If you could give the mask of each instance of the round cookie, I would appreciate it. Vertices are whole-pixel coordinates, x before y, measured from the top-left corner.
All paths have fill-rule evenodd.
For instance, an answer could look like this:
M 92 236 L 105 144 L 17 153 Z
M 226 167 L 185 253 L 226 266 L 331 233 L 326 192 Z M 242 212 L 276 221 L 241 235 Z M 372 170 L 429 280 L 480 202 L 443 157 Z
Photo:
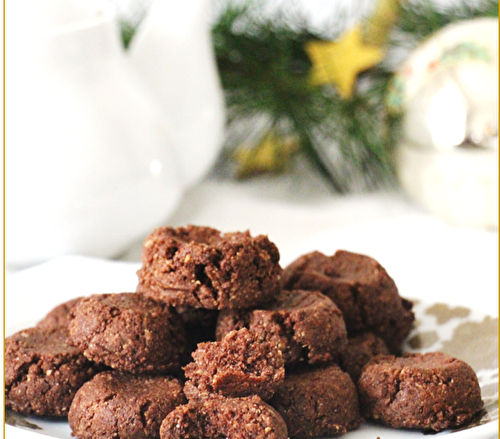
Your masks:
M 78 303 L 81 297 L 77 297 L 61 304 L 57 306 L 48 313 L 36 326 L 49 329 L 54 329 L 60 327 L 68 327 L 69 323 L 72 318 L 71 311 L 74 306 Z
M 97 373 L 103 368 L 86 359 L 79 349 L 69 345 L 67 340 L 68 332 L 64 327 L 53 330 L 35 327 L 21 331 L 5 339 L 5 406 L 17 412 L 45 416 L 66 416 L 76 392 L 85 382 L 89 380 Z
M 276 349 L 282 351 L 286 366 L 302 362 L 313 364 L 337 362 L 347 343 L 347 334 L 341 311 L 327 296 L 315 291 L 292 290 L 294 291 L 282 291 L 273 303 L 263 308 L 249 311 L 239 311 L 225 310 L 220 312 L 216 333 L 217 339 L 221 339 L 229 330 L 245 327 L 262 339 L 272 343 Z
M 277 295 L 280 289 L 280 277 L 282 269 L 279 264 L 279 250 L 266 236 L 260 235 L 254 238 L 248 232 L 222 233 L 213 228 L 190 226 L 175 229 L 170 227 L 159 227 L 150 234 L 143 245 L 142 268 L 137 272 L 139 281 L 137 291 L 175 306 L 188 306 L 210 309 L 245 308 L 255 307 L 270 301 Z
M 200 398 L 206 398 L 215 393 L 230 397 L 243 397 L 255 394 L 267 401 L 274 393 L 276 389 L 283 380 L 285 375 L 284 363 L 281 351 L 275 349 L 272 344 L 258 339 L 253 333 L 244 328 L 238 331 L 231 331 L 220 342 L 210 342 L 199 344 L 197 350 L 192 354 L 194 361 L 184 367 L 186 380 L 184 391 L 189 400 Z
M 68 419 L 73 435 L 80 439 L 109 438 L 118 437 L 122 439 L 152 439 L 159 438 L 159 430 L 162 421 L 175 407 L 186 402 L 180 382 L 176 378 L 158 376 L 132 375 L 117 371 L 101 372 L 79 389 L 70 408 Z
M 483 406 L 480 389 L 476 375 L 472 368 L 462 361 L 438 352 L 423 354 L 405 354 L 402 358 L 389 355 L 380 355 L 372 358 L 363 370 L 357 384 L 362 411 L 365 417 L 389 426 L 399 428 L 409 428 L 439 431 L 446 428 L 457 427 L 469 421 Z
M 213 397 L 205 400 L 201 403 L 195 403 L 191 401 L 186 405 L 177 407 L 163 421 L 160 430 L 160 439 L 220 439 L 224 438 L 247 439 L 288 439 L 286 424 L 279 414 L 270 406 L 257 396 L 253 396 L 238 398 Z
M 347 346 L 341 357 L 341 366 L 351 377 L 356 384 L 363 368 L 373 356 L 381 354 L 390 354 L 389 350 L 381 338 L 369 332 L 348 336 Z
M 87 358 L 107 365 L 114 369 L 136 373 L 145 373 L 154 372 L 159 373 L 174 372 L 180 368 L 180 360 L 185 346 L 185 335 L 183 323 L 176 311 L 164 303 L 155 301 L 138 293 L 116 293 L 90 296 L 79 301 L 72 311 L 74 317 L 69 325 L 70 333 L 70 342 L 81 349 Z
M 301 256 L 284 269 L 282 277 L 282 286 L 286 289 L 303 289 L 320 291 L 332 299 L 342 312 L 348 332 L 372 332 L 382 338 L 392 353 L 398 353 L 404 341 L 412 328 L 414 320 L 411 302 L 400 297 L 395 283 L 382 266 L 375 260 L 367 256 L 340 250 L 332 256 L 327 256 L 317 251 Z
M 337 364 L 322 368 L 303 368 L 293 371 L 287 372 L 285 379 L 269 403 L 280 413 L 286 423 L 290 437 L 305 439 L 320 436 L 340 435 L 359 427 L 362 420 L 360 413 L 356 388 L 349 375 L 341 370 Z

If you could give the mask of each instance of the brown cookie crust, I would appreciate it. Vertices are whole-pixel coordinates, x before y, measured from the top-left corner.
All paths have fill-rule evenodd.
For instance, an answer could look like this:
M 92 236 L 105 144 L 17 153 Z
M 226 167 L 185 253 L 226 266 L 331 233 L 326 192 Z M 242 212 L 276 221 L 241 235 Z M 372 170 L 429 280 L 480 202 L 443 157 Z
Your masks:
M 64 327 L 51 330 L 36 327 L 21 331 L 5 339 L 5 406 L 17 412 L 45 416 L 66 416 L 75 394 L 80 387 L 103 368 L 86 359 L 79 349 L 69 345 L 67 340 L 68 332 Z
M 400 297 L 395 283 L 382 266 L 375 260 L 367 256 L 350 252 L 339 250 L 332 256 L 327 256 L 317 251 L 301 256 L 284 269 L 282 277 L 282 284 L 284 289 L 298 289 L 317 290 L 330 297 L 341 310 L 343 314 L 348 332 L 372 332 L 382 338 L 393 354 L 399 352 L 402 344 L 411 330 L 414 320 L 411 302 Z
M 296 364 L 303 361 L 313 364 L 337 362 L 347 343 L 347 334 L 342 314 L 338 307 L 327 296 L 315 291 L 292 290 L 294 291 L 282 291 L 275 301 L 264 308 L 250 311 L 220 311 L 216 334 L 218 339 L 222 338 L 228 330 L 246 327 L 261 338 L 273 344 L 276 350 L 280 350 L 287 365 Z
M 322 436 L 342 435 L 349 431 L 358 428 L 362 420 L 360 413 L 356 388 L 349 375 L 341 370 L 336 364 L 321 368 L 301 368 L 297 370 L 288 372 L 283 383 L 276 392 L 270 403 L 281 415 L 286 423 L 290 437 L 304 439 Z
M 221 437 L 216 428 L 210 426 L 206 415 L 193 403 L 186 403 L 188 404 L 178 406 L 171 412 L 165 418 L 162 422 L 160 429 L 160 439 L 203 439 L 207 438 L 214 439 Z
M 206 398 L 215 393 L 230 397 L 240 397 L 249 396 L 254 394 L 259 396 L 264 400 L 268 400 L 274 393 L 276 389 L 283 380 L 285 375 L 284 362 L 281 351 L 275 349 L 272 344 L 261 340 L 255 335 L 244 329 L 228 333 L 220 342 L 202 343 L 192 355 L 194 360 L 184 368 L 187 380 L 184 391 L 189 399 Z
M 114 369 L 135 373 L 164 373 L 177 371 L 180 367 L 180 361 L 185 345 L 185 336 L 184 327 L 178 313 L 164 303 L 155 301 L 138 293 L 118 293 L 110 294 L 93 295 L 79 301 L 72 311 L 74 317 L 69 326 L 71 343 L 81 349 L 87 358 L 105 364 Z
M 139 375 L 132 375 L 117 371 L 110 371 L 98 374 L 77 392 L 70 409 L 68 419 L 73 435 L 80 439 L 110 438 L 117 437 L 123 439 L 154 439 L 159 438 L 159 430 L 162 421 L 175 407 L 186 402 L 181 383 L 177 379 L 170 377 Z
M 137 291 L 175 306 L 188 306 L 210 309 L 249 308 L 269 302 L 277 295 L 280 289 L 280 277 L 282 269 L 279 264 L 279 250 L 266 236 L 251 237 L 248 232 L 222 233 L 216 229 L 189 225 L 181 228 L 164 227 L 158 228 L 150 234 L 143 245 L 142 268 L 137 272 L 139 281 Z
M 369 332 L 359 333 L 348 337 L 348 342 L 345 350 L 341 356 L 341 365 L 344 371 L 347 371 L 355 383 L 356 383 L 364 366 L 376 355 L 383 354 L 390 354 L 389 350 L 382 339 L 374 334 Z
M 462 425 L 470 420 L 483 406 L 480 389 L 476 375 L 472 368 L 462 361 L 440 352 L 433 352 L 425 354 L 406 354 L 402 357 L 380 355 L 373 358 L 364 368 L 357 384 L 362 410 L 365 417 L 395 428 L 407 428 L 439 431 L 443 429 Z
M 223 439 L 227 438 L 236 439 L 288 439 L 286 424 L 276 410 L 264 402 L 260 397 L 254 395 L 249 397 L 237 398 L 227 398 L 219 396 L 207 399 L 197 403 L 191 401 L 186 405 L 178 407 L 167 416 L 161 425 L 160 434 L 161 439 Z

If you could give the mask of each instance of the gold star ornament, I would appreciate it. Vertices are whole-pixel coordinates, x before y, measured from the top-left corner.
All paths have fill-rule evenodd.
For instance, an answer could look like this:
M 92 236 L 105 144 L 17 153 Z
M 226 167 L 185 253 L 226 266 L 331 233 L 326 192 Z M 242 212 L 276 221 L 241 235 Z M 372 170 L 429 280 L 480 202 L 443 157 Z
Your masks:
M 313 84 L 318 85 L 333 83 L 336 87 L 341 97 L 346 99 L 352 96 L 353 91 L 358 74 L 378 64 L 384 57 L 384 52 L 382 48 L 374 46 L 366 45 L 363 40 L 363 31 L 361 25 L 357 25 L 341 35 L 337 41 L 311 41 L 307 43 L 306 50 L 312 62 L 311 80 Z
M 255 147 L 241 146 L 235 153 L 235 161 L 238 165 L 238 177 L 242 179 L 257 175 L 269 173 L 277 173 L 283 170 L 292 155 L 298 148 L 297 138 L 279 136 L 271 130 L 264 137 Z

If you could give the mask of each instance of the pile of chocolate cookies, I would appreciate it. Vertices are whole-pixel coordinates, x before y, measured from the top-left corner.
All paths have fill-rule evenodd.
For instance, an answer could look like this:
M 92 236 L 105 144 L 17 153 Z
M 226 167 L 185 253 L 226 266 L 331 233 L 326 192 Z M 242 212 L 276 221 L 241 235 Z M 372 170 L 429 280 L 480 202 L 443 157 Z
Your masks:
M 210 227 L 188 226 L 181 228 L 162 227 L 154 230 L 144 243 L 137 292 L 92 295 L 59 305 L 34 327 L 19 332 L 5 339 L 5 405 L 14 411 L 41 416 L 67 416 L 73 435 L 80 439 L 100 437 L 182 439 L 262 438 L 267 439 L 306 438 L 340 435 L 359 427 L 364 418 L 392 427 L 439 431 L 469 422 L 483 407 L 478 380 L 473 370 L 465 363 L 442 353 L 401 354 L 402 345 L 415 323 L 411 302 L 400 297 L 395 283 L 380 264 L 370 257 L 341 250 L 330 257 L 316 251 L 300 257 L 283 270 L 279 263 L 279 249 L 265 236 L 252 237 L 248 232 L 223 233 Z

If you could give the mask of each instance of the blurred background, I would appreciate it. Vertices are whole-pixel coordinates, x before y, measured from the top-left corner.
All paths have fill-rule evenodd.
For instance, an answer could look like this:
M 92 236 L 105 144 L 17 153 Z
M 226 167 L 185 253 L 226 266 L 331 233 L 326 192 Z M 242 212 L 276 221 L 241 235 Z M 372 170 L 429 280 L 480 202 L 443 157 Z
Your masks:
M 68 254 L 139 261 L 142 241 L 155 226 L 201 224 L 227 231 L 250 229 L 252 233 L 266 233 L 276 241 L 286 260 L 316 242 L 322 234 L 362 224 L 362 236 L 372 236 L 383 229 L 385 242 L 416 234 L 431 241 L 445 230 L 463 233 L 485 254 L 489 265 L 495 259 L 498 222 L 498 1 L 487 0 L 227 1 L 191 0 L 18 0 L 6 3 L 6 186 L 6 263 L 12 271 Z M 359 251 L 377 251 L 383 243 L 360 245 Z

